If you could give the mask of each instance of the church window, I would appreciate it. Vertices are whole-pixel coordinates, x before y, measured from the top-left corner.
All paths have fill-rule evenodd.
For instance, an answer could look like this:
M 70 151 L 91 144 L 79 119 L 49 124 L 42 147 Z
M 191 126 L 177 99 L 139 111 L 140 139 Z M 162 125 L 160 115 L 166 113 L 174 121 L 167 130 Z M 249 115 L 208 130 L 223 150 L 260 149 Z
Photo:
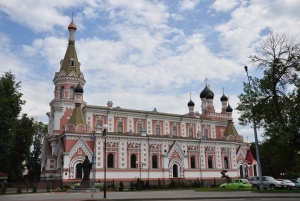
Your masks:
M 76 59 L 72 58 L 70 60 L 70 65 L 71 67 L 75 67 L 75 60 Z
M 118 124 L 117 131 L 118 129 L 118 133 L 123 133 L 123 124 L 124 123 L 120 122 Z
M 191 127 L 189 130 L 189 137 L 193 138 L 191 137 L 193 137 L 193 129 Z
M 64 98 L 65 88 L 62 86 L 60 90 L 60 98 L 63 99 Z
M 196 168 L 195 161 L 195 156 L 191 156 L 190 161 L 191 168 L 194 168 L 192 169 Z
M 208 129 L 205 129 L 204 132 L 204 136 L 207 140 L 208 136 Z
M 140 134 L 142 133 L 142 124 L 138 124 L 137 127 L 137 133 Z
M 156 135 L 160 135 L 160 126 L 156 126 Z
M 158 168 L 158 164 L 157 155 L 153 155 L 152 158 L 152 168 Z
M 137 168 L 136 159 L 136 155 L 134 154 L 132 154 L 130 158 L 131 159 L 130 163 L 130 167 L 133 168 Z
M 208 168 L 213 168 L 213 161 L 212 156 L 208 156 Z
M 224 168 L 227 169 L 229 168 L 228 157 L 224 157 Z
M 108 156 L 108 162 L 107 167 L 110 168 L 114 168 L 114 155 L 111 153 L 109 153 Z
M 74 99 L 74 87 L 71 87 L 70 90 L 70 99 Z
M 177 127 L 173 127 L 173 134 L 172 132 L 173 136 L 177 136 Z

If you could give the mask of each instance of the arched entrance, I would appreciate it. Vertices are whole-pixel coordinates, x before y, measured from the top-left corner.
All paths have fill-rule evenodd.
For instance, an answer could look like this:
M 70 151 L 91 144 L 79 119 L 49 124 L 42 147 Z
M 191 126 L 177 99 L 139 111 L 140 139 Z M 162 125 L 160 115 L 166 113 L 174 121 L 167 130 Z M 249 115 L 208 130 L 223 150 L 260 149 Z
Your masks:
M 178 176 L 178 166 L 179 165 L 175 164 L 173 166 L 173 178 L 177 178 Z
M 244 178 L 243 169 L 242 165 L 239 166 L 240 172 L 240 178 Z
M 77 178 L 82 179 L 82 163 L 78 163 L 76 166 L 76 179 L 79 179 Z

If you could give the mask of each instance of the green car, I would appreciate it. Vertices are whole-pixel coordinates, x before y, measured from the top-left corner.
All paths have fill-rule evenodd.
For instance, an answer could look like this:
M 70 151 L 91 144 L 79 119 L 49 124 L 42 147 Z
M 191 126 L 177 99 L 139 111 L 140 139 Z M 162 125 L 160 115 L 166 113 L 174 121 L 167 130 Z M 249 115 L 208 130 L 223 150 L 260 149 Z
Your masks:
M 251 185 L 249 181 L 246 179 L 235 179 L 237 180 L 232 180 L 232 181 L 228 183 L 224 183 L 219 186 L 222 188 L 238 189 L 251 189 Z

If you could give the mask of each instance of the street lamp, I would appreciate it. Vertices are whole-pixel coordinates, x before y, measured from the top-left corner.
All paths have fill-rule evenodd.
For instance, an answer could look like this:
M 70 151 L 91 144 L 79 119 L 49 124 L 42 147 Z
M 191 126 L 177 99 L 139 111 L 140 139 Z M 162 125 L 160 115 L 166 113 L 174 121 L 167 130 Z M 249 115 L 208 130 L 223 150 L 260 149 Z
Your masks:
M 254 132 L 255 142 L 256 152 L 258 167 L 259 184 L 259 188 L 262 192 L 263 190 L 263 181 L 262 176 L 261 165 L 259 151 L 258 140 L 257 136 L 257 132 L 255 118 L 255 114 L 253 110 L 254 106 L 252 100 L 250 102 L 251 103 L 252 117 Z M 246 72 L 248 80 L 249 90 L 252 90 L 251 89 L 250 79 L 248 73 L 248 69 L 246 65 L 244 68 Z M 250 95 L 251 99 L 253 98 L 252 95 L 251 91 L 250 91 Z
M 136 161 L 136 165 L 137 165 L 140 171 L 140 180 L 141 178 L 141 168 L 146 164 L 143 162 L 139 163 L 139 161 Z
M 106 144 L 107 132 L 108 126 L 109 125 L 105 124 L 103 126 L 103 132 L 102 136 L 104 139 L 104 164 L 103 162 L 104 168 L 104 194 L 103 198 L 106 198 Z
M 92 134 L 92 138 L 94 141 L 94 149 L 92 157 L 93 174 L 93 179 L 95 184 L 96 172 L 96 138 L 95 134 L 98 133 L 96 132 L 102 128 L 102 126 L 100 122 L 98 122 L 95 127 L 95 131 L 92 131 L 91 136 Z M 93 199 L 94 195 L 93 193 L 94 191 L 92 188 L 92 196 L 91 196 Z

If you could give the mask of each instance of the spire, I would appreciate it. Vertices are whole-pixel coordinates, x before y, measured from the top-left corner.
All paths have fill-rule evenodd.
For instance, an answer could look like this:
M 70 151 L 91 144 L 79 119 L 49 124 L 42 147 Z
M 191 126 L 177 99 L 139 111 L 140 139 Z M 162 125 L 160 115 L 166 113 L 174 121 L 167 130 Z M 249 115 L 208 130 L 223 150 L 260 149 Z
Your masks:
M 75 71 L 78 77 L 81 77 L 82 75 L 81 71 L 80 70 L 80 62 L 78 62 L 78 60 L 75 45 L 75 31 L 77 30 L 76 25 L 75 26 L 73 19 L 73 15 L 72 17 L 72 21 L 68 27 L 69 33 L 70 34 L 69 39 L 68 47 L 63 60 L 62 59 L 60 71 L 64 71 L 68 76 L 72 71 Z
M 228 123 L 225 131 L 224 136 L 229 137 L 227 136 L 232 135 L 236 137 L 239 135 L 236 129 L 232 120 L 228 120 Z

